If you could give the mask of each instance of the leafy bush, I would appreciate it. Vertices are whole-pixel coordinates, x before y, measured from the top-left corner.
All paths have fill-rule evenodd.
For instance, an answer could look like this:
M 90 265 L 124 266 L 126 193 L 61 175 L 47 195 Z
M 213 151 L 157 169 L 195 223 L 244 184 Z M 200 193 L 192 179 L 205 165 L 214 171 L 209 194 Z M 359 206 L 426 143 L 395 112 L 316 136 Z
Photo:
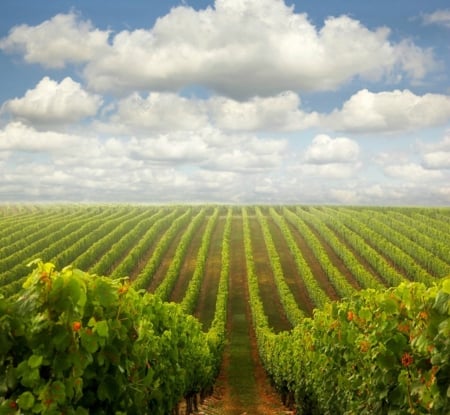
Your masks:
M 397 287 L 385 291 L 367 290 L 357 293 L 350 300 L 329 304 L 322 310 L 316 310 L 314 319 L 305 319 L 289 333 L 283 333 L 277 336 L 267 336 L 264 348 L 266 366 L 278 387 L 296 401 L 299 414 L 450 414 L 450 277 L 429 288 L 420 283 L 404 283 Z
M 16 299 L 0 299 L 0 414 L 34 413 L 39 414 L 123 414 L 128 413 L 151 414 L 168 414 L 184 396 L 188 396 L 210 386 L 213 381 L 212 356 L 206 336 L 197 320 L 184 314 L 179 305 L 164 303 L 156 296 L 134 290 L 125 279 L 115 280 L 88 274 L 70 267 L 57 272 L 52 264 L 35 261 L 36 266 Z

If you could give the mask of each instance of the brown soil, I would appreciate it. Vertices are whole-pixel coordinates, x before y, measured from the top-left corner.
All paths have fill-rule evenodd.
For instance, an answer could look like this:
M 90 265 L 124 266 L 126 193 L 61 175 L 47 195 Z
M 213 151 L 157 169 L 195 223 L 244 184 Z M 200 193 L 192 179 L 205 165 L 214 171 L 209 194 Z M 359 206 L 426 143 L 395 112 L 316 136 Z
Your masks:
M 374 269 L 367 261 L 367 260 L 360 255 L 339 233 L 334 230 L 331 226 L 327 225 L 330 230 L 332 231 L 342 244 L 346 246 L 346 248 L 350 250 L 354 256 L 363 267 L 377 280 L 381 283 L 387 286 L 386 282 Z
M 220 278 L 221 270 L 222 240 L 223 239 L 224 227 L 226 220 L 226 216 L 219 216 L 218 220 L 211 236 L 211 241 L 207 256 L 203 282 L 201 286 L 196 308 L 193 315 L 198 318 L 202 323 L 205 330 L 209 328 L 214 317 L 217 292 Z
M 130 243 L 126 249 L 120 254 L 117 257 L 110 265 L 108 270 L 104 273 L 109 276 L 127 257 L 132 249 L 134 245 Z M 137 238 L 141 238 L 145 233 L 147 229 L 142 229 L 142 226 L 140 222 L 129 231 L 137 234 L 139 236 L 135 239 L 135 243 L 137 243 Z M 147 214 L 141 219 L 143 220 L 148 219 L 149 215 Z M 156 214 L 152 211 L 152 215 Z
M 141 258 L 133 269 L 129 274 L 131 280 L 135 279 L 139 274 L 151 258 L 155 249 L 155 248 L 159 242 L 160 239 L 168 229 L 171 225 L 169 224 L 159 231 L 159 238 L 155 238 L 155 240 L 141 257 Z
M 181 267 L 179 277 L 178 277 L 170 297 L 170 301 L 181 302 L 184 296 L 190 281 L 195 270 L 198 252 L 201 246 L 202 239 L 208 219 L 206 217 L 200 226 L 195 232 L 183 259 L 183 264 Z
M 312 315 L 312 312 L 315 307 L 314 303 L 309 296 L 304 282 L 298 272 L 294 259 L 285 239 L 280 229 L 274 222 L 270 216 L 266 216 L 271 233 L 279 256 L 286 282 L 289 286 L 297 302 L 302 310 L 308 315 Z
M 338 300 L 340 297 L 333 286 L 325 273 L 319 263 L 313 252 L 303 237 L 295 227 L 288 221 L 286 221 L 297 245 L 301 251 L 305 259 L 309 266 L 312 273 L 316 279 L 318 283 L 327 295 L 331 300 Z
M 148 291 L 154 292 L 158 286 L 164 279 L 168 269 L 173 260 L 175 253 L 181 238 L 186 229 L 189 224 L 184 224 L 186 225 L 181 226 L 176 235 L 170 242 L 168 247 L 166 251 L 162 257 L 161 262 L 153 276 L 148 287 Z M 194 258 L 195 261 L 195 255 Z
M 249 218 L 251 233 L 253 256 L 256 272 L 258 279 L 260 295 L 261 300 L 264 306 L 265 313 L 268 318 L 269 324 L 275 331 L 290 330 L 292 327 L 287 318 L 279 297 L 265 242 L 261 227 L 254 215 Z
M 305 222 L 305 223 L 320 242 L 324 249 L 331 262 L 347 280 L 356 290 L 362 289 L 359 283 L 343 262 L 336 253 L 331 247 L 322 237 L 314 227 L 310 223 Z
M 245 272 L 245 262 L 242 235 L 242 221 L 239 214 L 233 221 L 232 228 L 232 243 L 233 249 L 231 253 L 229 290 L 230 289 L 227 326 L 227 336 L 229 340 L 225 348 L 221 370 L 213 394 L 200 407 L 200 413 L 207 415 L 258 415 L 272 415 L 291 414 L 293 413 L 283 406 L 277 393 L 272 387 L 265 371 L 259 359 L 255 335 L 251 322 L 251 314 L 249 306 L 248 287 Z M 236 353 L 236 343 L 244 341 L 237 350 L 246 356 L 249 361 L 239 362 L 239 357 Z M 236 339 L 236 330 L 244 330 Z

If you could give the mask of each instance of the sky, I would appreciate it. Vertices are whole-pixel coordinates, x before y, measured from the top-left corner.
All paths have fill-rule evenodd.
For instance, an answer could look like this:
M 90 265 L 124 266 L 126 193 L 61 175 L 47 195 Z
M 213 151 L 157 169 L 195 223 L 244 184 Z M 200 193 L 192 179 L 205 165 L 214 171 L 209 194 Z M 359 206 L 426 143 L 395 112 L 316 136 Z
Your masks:
M 309 204 L 450 206 L 450 6 L 447 0 L 380 0 L 374 3 L 357 0 L 77 0 L 1 0 L 0 13 L 0 202 L 77 202 L 269 204 Z

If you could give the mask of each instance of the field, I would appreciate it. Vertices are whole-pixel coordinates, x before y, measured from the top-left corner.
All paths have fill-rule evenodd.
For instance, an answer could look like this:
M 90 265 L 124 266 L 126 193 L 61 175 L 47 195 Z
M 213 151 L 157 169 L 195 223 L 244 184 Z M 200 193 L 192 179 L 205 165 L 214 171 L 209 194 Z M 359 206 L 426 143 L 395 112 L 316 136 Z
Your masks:
M 279 414 L 287 411 L 271 387 L 259 356 L 263 354 L 259 329 L 262 324 L 275 334 L 291 330 L 306 317 L 312 317 L 314 309 L 323 309 L 330 301 L 351 297 L 356 291 L 369 288 L 378 290 L 410 281 L 420 282 L 428 286 L 450 274 L 450 208 L 411 208 L 292 206 L 184 206 L 93 205 L 5 205 L 0 208 L 0 292 L 8 298 L 17 292 L 31 269 L 26 264 L 37 258 L 54 263 L 59 270 L 70 264 L 90 273 L 118 278 L 128 275 L 134 287 L 158 294 L 164 300 L 180 303 L 185 311 L 195 316 L 201 323 L 204 331 L 209 331 L 216 312 L 216 300 L 225 283 L 227 292 L 226 317 L 226 343 L 222 368 L 216 386 L 216 391 L 203 409 L 205 413 L 228 414 L 256 413 Z

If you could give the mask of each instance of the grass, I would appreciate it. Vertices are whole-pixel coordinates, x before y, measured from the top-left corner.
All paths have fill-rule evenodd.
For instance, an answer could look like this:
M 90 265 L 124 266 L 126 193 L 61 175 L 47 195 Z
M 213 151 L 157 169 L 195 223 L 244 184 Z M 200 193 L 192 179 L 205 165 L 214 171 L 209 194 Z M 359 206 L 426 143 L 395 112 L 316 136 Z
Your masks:
M 248 332 L 249 328 L 245 313 L 239 313 L 237 304 L 233 304 L 233 314 L 231 318 L 232 329 L 230 339 L 230 358 L 228 370 L 228 377 L 230 384 L 230 391 L 231 397 L 239 402 L 241 408 L 250 408 L 256 406 L 255 399 L 257 395 L 256 386 L 256 382 L 254 378 L 254 370 L 251 352 L 250 336 Z M 241 298 L 237 298 L 235 303 L 240 302 Z

